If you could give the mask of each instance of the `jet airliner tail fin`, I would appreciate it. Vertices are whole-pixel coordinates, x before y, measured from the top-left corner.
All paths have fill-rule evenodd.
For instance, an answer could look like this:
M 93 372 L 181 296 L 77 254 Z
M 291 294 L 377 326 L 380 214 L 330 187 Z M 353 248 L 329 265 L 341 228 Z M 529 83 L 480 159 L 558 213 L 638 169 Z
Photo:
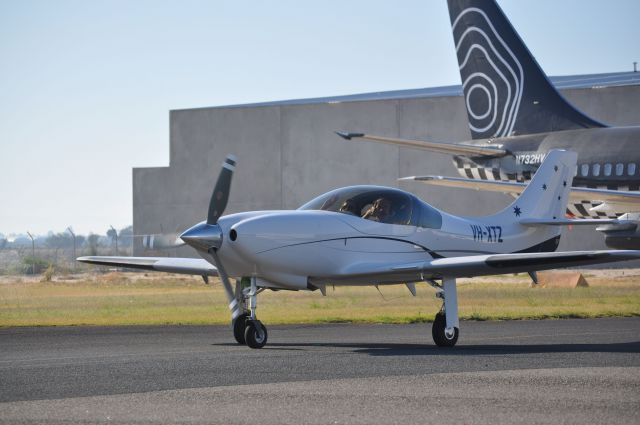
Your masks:
M 494 0 L 448 0 L 448 5 L 472 139 L 482 139 L 574 129 L 606 126 L 585 115 L 566 101 L 550 82 L 507 18 Z

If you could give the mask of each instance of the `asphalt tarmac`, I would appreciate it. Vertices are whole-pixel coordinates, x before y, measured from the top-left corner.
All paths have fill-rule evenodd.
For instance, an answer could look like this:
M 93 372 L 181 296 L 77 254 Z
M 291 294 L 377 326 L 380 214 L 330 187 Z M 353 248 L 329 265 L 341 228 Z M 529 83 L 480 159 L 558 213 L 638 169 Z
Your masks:
M 430 324 L 402 325 L 319 325 L 269 326 L 269 344 L 260 351 L 234 344 L 228 327 L 128 327 L 20 328 L 0 330 L 0 423 L 242 423 L 263 424 L 298 423 L 326 424 L 359 423 L 597 423 L 638 424 L 640 416 L 640 318 L 489 322 L 462 322 L 459 344 L 453 349 L 438 349 L 431 341 Z

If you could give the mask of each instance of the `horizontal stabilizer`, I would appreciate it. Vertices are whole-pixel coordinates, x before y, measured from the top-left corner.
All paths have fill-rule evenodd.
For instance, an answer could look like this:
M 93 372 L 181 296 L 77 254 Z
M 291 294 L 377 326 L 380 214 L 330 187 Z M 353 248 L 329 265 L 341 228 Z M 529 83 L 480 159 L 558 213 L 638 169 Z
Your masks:
M 527 187 L 527 183 L 496 181 L 479 180 L 456 177 L 438 176 L 412 176 L 398 179 L 404 181 L 417 181 L 431 185 L 479 190 L 506 193 L 515 194 L 519 194 Z M 597 189 L 578 187 L 572 187 L 570 194 L 570 201 L 575 202 L 579 202 L 583 200 L 589 200 L 599 202 L 604 202 L 625 208 L 630 212 L 640 211 L 640 192 L 602 189 Z
M 472 145 L 460 143 L 446 143 L 417 140 L 394 138 L 380 136 L 370 135 L 362 133 L 336 132 L 336 134 L 346 140 L 353 140 L 362 139 L 375 142 L 388 144 L 446 154 L 457 155 L 493 157 L 500 157 L 509 154 L 506 150 L 498 146 L 480 145 Z
M 188 258 L 148 257 L 129 257 L 107 256 L 87 256 L 78 258 L 76 260 L 84 263 L 107 266 L 147 270 L 183 274 L 207 276 L 218 276 L 218 270 L 204 259 Z
M 613 225 L 625 225 L 631 222 L 615 219 L 566 219 L 564 218 L 552 220 L 546 219 L 533 219 L 529 218 L 520 220 L 519 223 L 526 226 L 553 225 L 565 226 L 574 225 L 595 225 L 595 226 L 608 224 Z
M 428 176 L 415 176 L 403 177 L 397 180 L 404 181 L 416 181 L 435 186 L 451 187 L 504 193 L 513 194 L 520 194 L 526 188 L 527 184 L 525 183 L 494 181 L 470 179 L 459 177 L 437 176 L 426 175 Z

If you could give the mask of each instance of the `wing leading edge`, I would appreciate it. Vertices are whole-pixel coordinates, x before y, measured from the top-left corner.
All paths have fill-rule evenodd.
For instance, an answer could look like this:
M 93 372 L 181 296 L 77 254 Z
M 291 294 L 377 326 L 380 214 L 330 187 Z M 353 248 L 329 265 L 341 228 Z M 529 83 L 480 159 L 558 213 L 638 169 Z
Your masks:
M 187 258 L 149 257 L 127 257 L 105 256 L 87 256 L 76 258 L 80 262 L 98 265 L 129 268 L 183 274 L 207 276 L 218 276 L 218 270 L 204 259 Z
M 487 255 L 444 258 L 418 263 L 378 265 L 357 265 L 343 273 L 331 276 L 309 278 L 310 284 L 342 284 L 346 285 L 371 284 L 396 284 L 410 282 L 419 282 L 428 279 L 439 279 L 445 277 L 467 277 L 537 271 L 567 267 L 572 267 L 640 259 L 640 251 L 632 250 L 602 250 L 600 251 L 585 251 Z

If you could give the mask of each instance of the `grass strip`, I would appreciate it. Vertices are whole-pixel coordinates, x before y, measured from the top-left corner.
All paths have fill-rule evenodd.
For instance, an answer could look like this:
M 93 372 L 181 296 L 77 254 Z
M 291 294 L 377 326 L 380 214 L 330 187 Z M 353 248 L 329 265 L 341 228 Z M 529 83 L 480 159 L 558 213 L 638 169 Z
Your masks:
M 228 324 L 230 319 L 225 296 L 219 284 L 204 285 L 199 278 L 168 275 L 150 278 L 141 274 L 113 273 L 108 275 L 98 275 L 72 281 L 34 282 L 6 281 L 0 285 L 0 327 L 33 326 L 116 325 L 191 325 Z M 640 287 L 637 276 L 620 277 L 603 279 L 589 278 L 589 288 L 530 288 L 527 277 L 482 282 L 465 281 L 460 283 L 458 291 L 460 318 L 467 320 L 504 320 L 578 318 L 640 316 Z M 418 285 L 418 295 L 414 298 L 404 286 L 381 287 L 382 296 L 373 287 L 346 287 L 328 288 L 326 298 L 318 292 L 266 291 L 259 296 L 258 314 L 261 320 L 270 324 L 327 323 L 418 323 L 432 321 L 441 304 L 434 296 L 435 290 L 425 285 Z

